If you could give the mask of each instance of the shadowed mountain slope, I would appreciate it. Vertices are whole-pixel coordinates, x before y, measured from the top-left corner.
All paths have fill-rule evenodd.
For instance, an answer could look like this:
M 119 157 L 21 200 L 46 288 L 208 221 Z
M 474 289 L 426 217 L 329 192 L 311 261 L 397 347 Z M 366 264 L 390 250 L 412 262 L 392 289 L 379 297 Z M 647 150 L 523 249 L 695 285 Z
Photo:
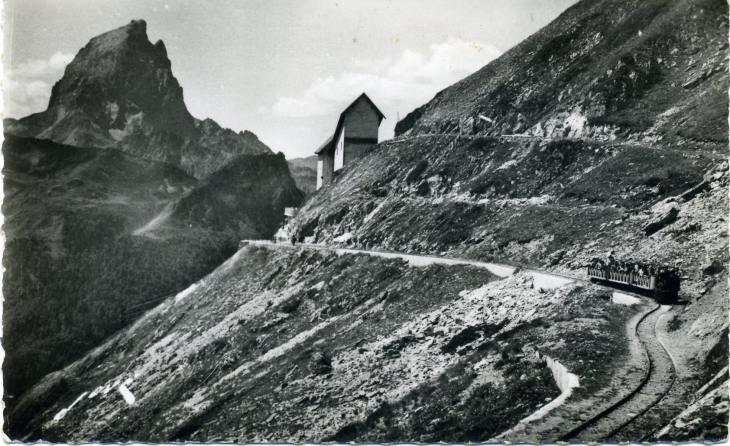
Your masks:
M 6 238 L 3 291 L 5 301 L 3 345 L 7 355 L 3 367 L 7 404 L 12 408 L 15 398 L 42 376 L 70 362 L 159 303 L 159 297 L 189 285 L 233 254 L 241 237 L 271 236 L 284 220 L 284 207 L 298 205 L 304 196 L 289 175 L 284 155 L 243 155 L 201 183 L 173 166 L 135 157 L 114 149 L 102 150 L 65 146 L 48 141 L 7 135 L 3 146 L 5 187 L 4 209 Z M 14 420 L 5 425 L 13 432 Z
M 289 168 L 298 188 L 308 195 L 314 192 L 316 188 L 317 160 L 317 156 L 309 156 L 311 157 L 299 158 L 288 160 Z

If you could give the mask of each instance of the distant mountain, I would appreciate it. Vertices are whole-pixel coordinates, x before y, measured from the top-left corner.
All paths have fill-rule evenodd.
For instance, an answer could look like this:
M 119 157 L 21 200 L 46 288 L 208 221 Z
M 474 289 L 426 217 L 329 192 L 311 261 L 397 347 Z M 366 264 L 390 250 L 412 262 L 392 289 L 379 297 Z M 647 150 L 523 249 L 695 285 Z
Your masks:
M 297 187 L 308 195 L 314 192 L 316 188 L 317 160 L 317 156 L 310 156 L 312 157 L 298 158 L 288 160 L 289 167 L 291 174 L 297 185 Z
M 185 106 L 182 89 L 172 72 L 165 45 L 161 40 L 154 44 L 148 40 L 145 21 L 139 20 L 96 37 L 83 47 L 67 67 L 62 79 L 54 85 L 47 110 L 18 120 L 6 119 L 4 123 L 5 132 L 20 136 L 47 139 L 63 144 L 81 147 L 114 148 L 147 159 L 169 163 L 197 178 L 204 178 L 238 155 L 272 153 L 252 132 L 236 133 L 228 129 L 224 129 L 210 119 L 201 121 L 193 118 Z

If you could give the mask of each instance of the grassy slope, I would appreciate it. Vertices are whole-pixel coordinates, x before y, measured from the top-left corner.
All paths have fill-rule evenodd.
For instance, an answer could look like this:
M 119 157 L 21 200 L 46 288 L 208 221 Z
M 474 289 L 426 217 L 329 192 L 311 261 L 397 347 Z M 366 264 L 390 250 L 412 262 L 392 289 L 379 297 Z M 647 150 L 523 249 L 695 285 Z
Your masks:
M 545 365 L 533 354 L 536 350 L 558 359 L 580 376 L 587 392 L 602 387 L 597 370 L 610 371 L 602 362 L 619 365 L 626 354 L 624 323 L 635 311 L 628 307 L 610 304 L 605 293 L 590 286 L 572 286 L 542 293 L 532 288 L 532 279 L 522 273 L 501 281 L 482 269 L 464 266 L 408 267 L 403 261 L 314 251 L 274 250 L 252 246 L 245 248 L 188 292 L 164 302 L 133 326 L 70 367 L 46 378 L 25 397 L 14 415 L 28 421 L 29 438 L 113 441 L 133 439 L 152 442 L 173 440 L 257 442 L 262 441 L 322 441 L 328 439 L 368 441 L 441 440 L 452 441 L 485 440 L 514 424 L 559 394 Z M 137 399 L 133 407 L 126 404 L 115 386 L 124 381 Z M 95 396 L 82 398 L 59 422 L 52 419 L 86 391 Z M 403 410 L 417 414 L 405 420 Z

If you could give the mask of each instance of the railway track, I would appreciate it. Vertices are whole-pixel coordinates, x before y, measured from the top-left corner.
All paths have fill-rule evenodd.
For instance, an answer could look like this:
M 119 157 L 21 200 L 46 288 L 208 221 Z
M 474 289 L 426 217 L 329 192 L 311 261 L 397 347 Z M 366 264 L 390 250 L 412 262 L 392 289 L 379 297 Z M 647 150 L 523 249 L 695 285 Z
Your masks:
M 661 411 L 652 410 L 667 394 L 672 387 L 676 378 L 676 367 L 671 356 L 656 335 L 656 327 L 660 318 L 670 310 L 671 306 L 658 306 L 642 317 L 636 328 L 636 333 L 647 355 L 649 366 L 645 377 L 634 390 L 617 402 L 561 437 L 560 441 L 580 442 L 599 441 L 639 441 L 649 436 L 662 422 L 663 415 Z

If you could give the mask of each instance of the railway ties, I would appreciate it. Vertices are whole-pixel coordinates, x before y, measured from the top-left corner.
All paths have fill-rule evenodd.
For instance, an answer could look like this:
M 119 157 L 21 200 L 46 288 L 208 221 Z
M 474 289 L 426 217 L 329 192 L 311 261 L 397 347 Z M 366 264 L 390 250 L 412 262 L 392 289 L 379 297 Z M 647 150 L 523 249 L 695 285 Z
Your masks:
M 648 372 L 641 384 L 624 398 L 563 436 L 560 440 L 574 442 L 607 441 L 613 442 L 636 441 L 645 438 L 668 421 L 665 411 L 653 409 L 673 387 L 676 374 L 674 362 L 656 335 L 656 326 L 659 320 L 672 307 L 668 306 L 659 306 L 643 318 L 637 327 L 637 334 L 648 357 L 649 367 Z

